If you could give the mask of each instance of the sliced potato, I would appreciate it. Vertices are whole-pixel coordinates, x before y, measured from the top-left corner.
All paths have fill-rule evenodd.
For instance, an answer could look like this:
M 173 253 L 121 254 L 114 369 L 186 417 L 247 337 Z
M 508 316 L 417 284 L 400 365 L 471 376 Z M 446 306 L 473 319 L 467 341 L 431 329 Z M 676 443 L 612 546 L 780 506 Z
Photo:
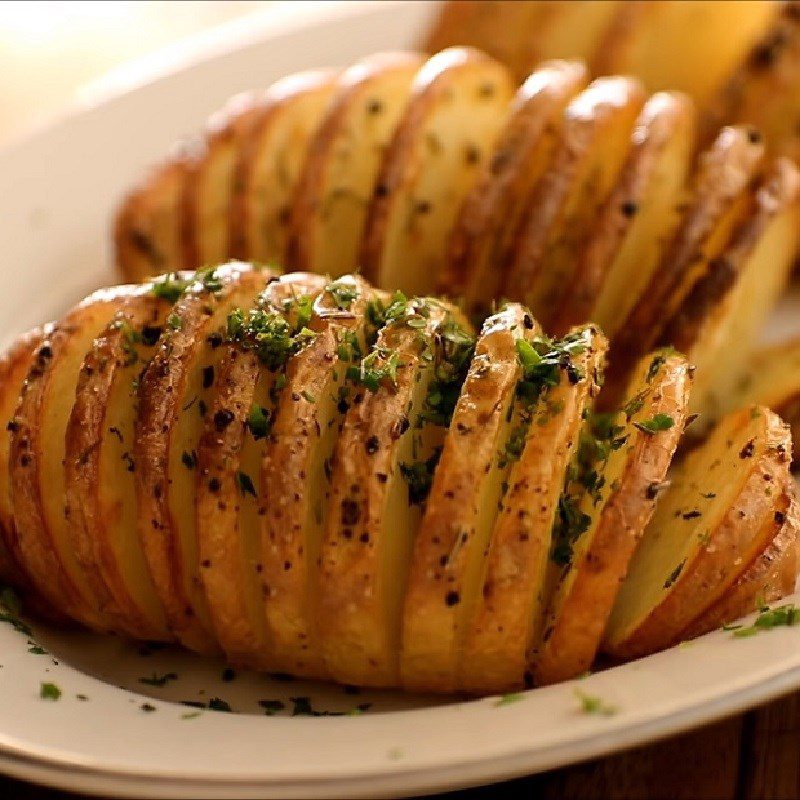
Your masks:
M 95 630 L 107 630 L 114 626 L 88 580 L 73 549 L 64 507 L 65 485 L 65 434 L 76 391 L 81 364 L 94 339 L 102 332 L 125 299 L 139 289 L 129 285 L 96 292 L 80 303 L 58 322 L 45 327 L 42 340 L 36 349 L 14 417 L 10 453 L 10 464 L 13 512 L 18 540 L 16 551 L 37 592 L 57 610 Z
M 250 307 L 259 293 L 274 276 L 267 270 L 252 269 L 247 265 L 235 263 L 200 273 L 173 310 L 177 322 L 163 333 L 153 358 L 141 376 L 138 399 L 139 404 L 134 452 L 139 534 L 149 567 L 170 628 L 182 644 L 193 650 L 206 653 L 218 650 L 201 581 L 195 515 L 186 511 L 196 507 L 195 472 L 187 466 L 198 447 L 220 357 L 218 332 L 225 327 L 228 314 L 235 307 Z
M 234 178 L 231 226 L 231 256 L 239 258 L 249 258 L 258 263 L 284 265 L 287 261 L 292 202 L 311 140 L 325 112 L 337 84 L 336 73 L 328 70 L 316 70 L 294 74 L 276 82 L 266 91 L 251 128 L 241 145 Z
M 359 267 L 359 250 L 364 233 L 368 205 L 372 196 L 384 153 L 389 145 L 398 122 L 406 107 L 413 79 L 423 60 L 418 54 L 397 52 L 371 55 L 344 71 L 335 87 L 335 95 L 311 141 L 300 175 L 293 205 L 288 262 L 291 268 L 337 276 Z
M 201 578 L 216 638 L 231 663 L 265 669 L 278 670 L 267 628 L 265 601 L 269 603 L 267 573 L 269 566 L 263 559 L 260 537 L 261 522 L 276 496 L 266 491 L 260 476 L 268 442 L 268 433 L 279 403 L 289 404 L 289 394 L 279 387 L 285 382 L 286 363 L 304 340 L 299 334 L 311 317 L 311 304 L 326 283 L 324 277 L 295 272 L 266 285 L 250 314 L 253 330 L 240 332 L 231 323 L 219 348 L 218 376 L 209 401 L 203 432 L 196 454 L 185 464 L 196 471 L 196 523 Z M 242 309 L 241 316 L 243 330 L 248 314 Z M 234 311 L 231 319 L 239 318 L 239 311 Z
M 334 455 L 327 523 L 321 551 L 318 626 L 319 641 L 329 675 L 340 682 L 376 686 L 397 686 L 403 599 L 414 537 L 421 515 L 421 509 L 444 436 L 472 340 L 466 332 L 468 325 L 452 305 L 427 298 L 407 302 L 402 298 L 391 304 L 389 321 L 381 331 L 374 349 L 362 362 L 358 374 L 361 385 L 355 390 Z
M 182 269 L 186 263 L 183 235 L 182 209 L 189 165 L 197 145 L 188 146 L 181 145 L 164 162 L 149 173 L 143 182 L 124 199 L 116 214 L 114 230 L 114 243 L 116 264 L 124 278 L 131 282 L 143 281 L 148 277 L 172 270 Z
M 445 262 L 449 236 L 460 205 L 478 177 L 480 166 L 490 155 L 497 134 L 502 126 L 513 91 L 511 76 L 503 66 L 476 50 L 455 48 L 434 55 L 418 73 L 412 85 L 410 98 L 385 155 L 368 211 L 361 253 L 361 264 L 368 278 L 381 287 L 398 287 L 410 294 L 427 294 L 435 289 L 439 272 Z
M 231 256 L 231 211 L 235 182 L 235 170 L 239 155 L 257 120 L 263 103 L 263 97 L 255 93 L 241 93 L 231 98 L 225 107 L 208 119 L 202 145 L 191 159 L 187 174 L 182 209 L 184 246 L 186 250 L 185 262 L 188 267 L 195 268 L 220 264 Z
M 592 319 L 612 338 L 654 273 L 660 257 L 679 221 L 679 213 L 687 191 L 686 182 L 695 146 L 695 114 L 693 104 L 687 96 L 673 93 L 656 93 L 645 103 L 632 134 L 632 149 L 622 169 L 617 183 L 592 226 L 592 231 L 579 254 L 574 274 L 554 324 L 554 331 L 563 332 L 576 324 Z
M 797 125 L 800 110 L 800 5 L 794 0 L 777 4 L 763 4 L 762 14 L 770 6 L 774 17 L 739 65 L 710 101 L 704 124 L 705 140 L 710 142 L 722 124 L 745 123 L 753 124 L 763 132 L 771 152 L 787 156 L 796 161 L 800 158 L 800 136 Z
M 531 420 L 517 459 L 506 479 L 508 487 L 494 523 L 475 607 L 468 624 L 463 654 L 460 659 L 458 688 L 471 693 L 502 692 L 520 688 L 525 684 L 531 645 L 539 635 L 547 595 L 546 576 L 551 547 L 551 533 L 567 471 L 579 439 L 579 432 L 599 387 L 602 365 L 607 344 L 602 334 L 592 327 L 575 330 L 552 351 L 559 360 L 552 387 L 546 385 L 537 394 L 529 411 Z
M 531 667 L 535 684 L 547 684 L 575 677 L 587 671 L 594 660 L 612 607 L 633 555 L 654 510 L 656 498 L 664 481 L 686 421 L 692 370 L 682 356 L 664 351 L 645 357 L 636 368 L 622 411 L 589 425 L 583 435 L 574 470 L 560 501 L 551 554 L 552 569 L 557 581 L 545 615 L 542 634 L 534 649 Z
M 182 273 L 169 280 L 143 286 L 124 300 L 112 320 L 91 345 L 81 364 L 75 398 L 65 433 L 66 513 L 71 547 L 94 593 L 107 613 L 111 613 L 120 631 L 136 638 L 162 640 L 170 638 L 162 605 L 156 592 L 138 534 L 134 452 L 136 414 L 138 407 L 136 387 L 140 373 L 149 361 L 160 338 L 175 298 L 168 291 L 158 295 L 152 288 L 169 286 L 176 292 L 194 274 Z
M 780 507 L 766 524 L 776 533 L 765 549 L 718 600 L 680 634 L 680 640 L 688 640 L 728 624 L 794 592 L 798 570 L 798 521 L 796 503 L 788 498 Z
M 744 56 L 749 48 L 766 27 L 774 11 L 773 4 L 756 0 L 657 0 L 649 2 L 629 2 L 621 4 L 605 37 L 599 44 L 592 65 L 595 74 L 629 74 L 638 76 L 650 91 L 675 90 L 686 92 L 700 105 L 705 105 Z
M 17 549 L 18 545 L 11 490 L 10 461 L 11 433 L 15 425 L 13 419 L 25 379 L 28 374 L 35 351 L 41 342 L 43 333 L 41 328 L 36 328 L 17 338 L 0 359 L 0 581 L 19 588 L 30 587 L 31 581 L 24 569 Z
M 545 329 L 550 330 L 556 308 L 573 276 L 576 256 L 600 208 L 614 185 L 631 146 L 631 133 L 645 99 L 641 85 L 635 79 L 614 77 L 597 79 L 567 105 L 560 139 L 549 167 L 532 194 L 518 229 L 513 257 L 506 271 L 503 289 L 504 296 L 526 303 Z
M 677 469 L 670 486 L 661 499 L 620 590 L 603 640 L 606 653 L 632 659 L 673 645 L 683 630 L 721 598 L 769 543 L 775 532 L 769 523 L 781 506 L 781 496 L 788 489 L 791 442 L 788 428 L 772 411 L 755 405 L 724 417 L 705 443 L 690 453 Z
M 261 482 L 267 502 L 261 525 L 263 564 L 262 581 L 267 588 L 266 613 L 274 669 L 319 678 L 327 673 L 318 646 L 317 615 L 319 585 L 317 577 L 322 536 L 326 526 L 330 494 L 331 462 L 348 404 L 347 370 L 366 352 L 369 324 L 368 315 L 376 294 L 363 279 L 349 275 L 327 285 L 316 301 L 310 327 L 316 337 L 286 365 L 287 384 L 271 428 L 262 464 Z
M 753 129 L 745 127 L 730 127 L 722 130 L 711 148 L 701 158 L 693 184 L 691 199 L 682 214 L 678 228 L 647 283 L 624 320 L 616 326 L 603 400 L 615 404 L 626 384 L 627 378 L 635 363 L 660 340 L 666 324 L 679 309 L 693 288 L 718 260 L 734 232 L 752 210 L 752 194 L 748 188 L 762 165 L 764 150 L 763 140 Z
M 506 479 L 521 436 L 525 436 L 526 426 L 516 400 L 517 383 L 522 376 L 522 365 L 517 352 L 517 342 L 531 340 L 542 331 L 523 306 L 512 304 L 486 320 L 477 341 L 474 356 L 458 398 L 413 547 L 404 604 L 400 668 L 401 682 L 405 688 L 451 692 L 457 688 L 457 669 L 463 649 L 467 625 L 475 605 L 484 559 Z
M 573 58 L 588 61 L 605 33 L 620 2 L 616 0 L 572 0 L 566 3 L 555 0 L 502 0 L 491 2 L 468 0 L 452 0 L 441 4 L 441 10 L 426 38 L 424 49 L 431 53 L 456 45 L 470 45 L 483 50 L 507 65 L 520 84 L 541 61 L 552 58 Z
M 439 278 L 439 289 L 450 296 L 463 297 L 468 312 L 479 314 L 499 295 L 503 268 L 510 258 L 516 230 L 530 193 L 548 166 L 560 131 L 565 106 L 587 83 L 586 67 L 577 62 L 552 62 L 537 69 L 519 89 L 510 108 L 508 119 L 498 137 L 490 158 L 485 162 L 475 184 L 467 195 L 458 215 L 450 238 L 448 258 Z
M 800 171 L 787 159 L 777 159 L 753 192 L 752 211 L 735 232 L 727 246 L 713 263 L 707 275 L 699 281 L 662 335 L 662 342 L 672 344 L 687 355 L 698 370 L 692 401 L 692 412 L 703 413 L 708 421 L 718 417 L 746 372 L 748 356 L 753 349 L 762 325 L 786 286 L 797 251 L 800 234 Z

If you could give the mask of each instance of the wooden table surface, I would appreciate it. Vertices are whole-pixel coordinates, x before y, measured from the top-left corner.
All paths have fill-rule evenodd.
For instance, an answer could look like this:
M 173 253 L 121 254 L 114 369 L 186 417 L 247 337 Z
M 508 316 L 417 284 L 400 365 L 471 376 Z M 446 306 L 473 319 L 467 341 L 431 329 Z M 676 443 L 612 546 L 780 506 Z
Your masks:
M 451 800 L 487 800 L 498 797 L 505 788 L 516 790 L 513 796 L 541 800 L 582 800 L 592 798 L 616 800 L 793 800 L 800 797 L 800 692 L 755 710 L 662 742 L 616 755 L 509 783 L 440 795 Z M 75 796 L 0 778 L 0 797 L 4 800 L 67 800 Z

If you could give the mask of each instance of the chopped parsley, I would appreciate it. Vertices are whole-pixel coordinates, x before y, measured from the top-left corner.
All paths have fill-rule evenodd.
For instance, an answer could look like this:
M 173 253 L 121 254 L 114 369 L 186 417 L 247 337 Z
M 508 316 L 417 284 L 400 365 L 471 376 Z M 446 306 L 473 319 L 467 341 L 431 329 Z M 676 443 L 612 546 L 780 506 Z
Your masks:
M 166 321 L 167 327 L 171 329 L 176 331 L 181 329 L 183 323 L 182 318 L 178 315 L 173 313 L 168 317 Z
M 400 463 L 400 471 L 408 486 L 408 500 L 413 505 L 419 505 L 425 502 L 430 492 L 435 470 L 441 455 L 442 447 L 435 449 L 432 455 L 426 460 L 421 460 L 408 464 Z
M 208 704 L 208 708 L 215 711 L 230 712 L 232 711 L 230 704 L 226 701 L 220 698 L 214 697 L 209 700 Z
M 360 364 L 348 367 L 346 374 L 347 378 L 364 386 L 369 390 L 375 392 L 383 383 L 395 387 L 397 378 L 397 369 L 402 365 L 396 352 L 384 347 L 376 347 L 371 353 L 361 360 Z
M 328 284 L 325 288 L 325 293 L 331 297 L 339 311 L 348 311 L 357 298 L 359 294 L 357 286 L 351 283 L 339 280 Z
M 307 321 L 303 313 L 303 322 L 297 321 L 293 326 L 284 314 L 271 310 L 261 308 L 251 309 L 248 313 L 237 307 L 227 317 L 227 338 L 254 352 L 264 365 L 273 370 L 282 367 L 290 357 L 315 338 L 316 334 L 304 326 Z M 297 303 L 303 298 L 298 298 Z
M 498 465 L 500 469 L 503 469 L 509 464 L 519 459 L 523 451 L 527 435 L 528 426 L 523 423 L 512 429 L 503 449 L 498 455 Z
M 779 627 L 790 627 L 800 624 L 800 610 L 792 602 L 772 609 L 762 605 L 759 614 L 751 626 L 743 627 L 736 627 L 730 626 L 725 630 L 732 630 L 734 638 L 744 638 L 752 636 L 764 631 Z
M 191 283 L 192 279 L 181 279 L 178 274 L 174 272 L 164 275 L 162 279 L 154 282 L 150 290 L 153 295 L 170 303 L 174 303 L 182 297 Z
M 61 689 L 54 683 L 50 682 L 42 682 L 40 685 L 40 698 L 42 699 L 56 701 L 60 699 L 62 695 Z
M 616 707 L 606 704 L 601 698 L 588 694 L 576 689 L 575 693 L 580 705 L 580 709 L 583 713 L 608 716 L 615 714 L 617 711 Z
M 519 692 L 514 693 L 507 693 L 498 698 L 494 703 L 494 707 L 500 707 L 512 704 L 524 699 L 524 694 Z
M 198 270 L 195 275 L 195 281 L 200 282 L 204 291 L 214 294 L 220 291 L 223 287 L 223 282 L 216 272 L 216 268 L 212 267 Z
M 257 497 L 257 492 L 252 479 L 248 474 L 240 470 L 236 472 L 237 478 L 237 484 L 241 493 L 244 494 L 250 494 L 254 497 Z
M 516 341 L 517 358 L 522 368 L 523 375 L 517 387 L 517 395 L 531 403 L 537 401 L 542 393 L 548 388 L 558 385 L 564 371 L 572 383 L 576 383 L 583 377 L 572 361 L 572 356 L 579 354 L 585 350 L 586 344 L 583 331 L 579 331 L 559 340 L 553 340 L 546 337 L 537 337 L 530 341 L 521 338 Z
M 182 454 L 181 459 L 184 466 L 188 469 L 192 469 L 196 468 L 198 461 L 197 453 L 194 450 L 190 453 L 185 450 Z
M 163 687 L 170 682 L 178 679 L 178 675 L 173 672 L 169 672 L 162 675 L 158 675 L 155 673 L 149 677 L 140 677 L 138 682 L 142 684 L 155 687 Z
M 553 545 L 551 555 L 552 561 L 561 566 L 566 566 L 571 563 L 574 545 L 583 533 L 587 531 L 591 523 L 591 517 L 581 511 L 579 498 L 564 492 L 559 499 L 556 516 L 553 526 Z
M 262 406 L 255 404 L 251 406 L 246 422 L 247 426 L 255 440 L 259 440 L 265 438 L 268 434 L 271 427 L 271 415 L 269 411 Z
M 267 716 L 271 716 L 285 709 L 285 703 L 280 700 L 263 699 L 258 701 L 258 705 L 263 708 Z
M 660 431 L 664 431 L 673 427 L 674 423 L 674 419 L 669 415 L 662 413 L 657 413 L 650 419 L 632 423 L 639 430 L 650 435 L 652 435 Z

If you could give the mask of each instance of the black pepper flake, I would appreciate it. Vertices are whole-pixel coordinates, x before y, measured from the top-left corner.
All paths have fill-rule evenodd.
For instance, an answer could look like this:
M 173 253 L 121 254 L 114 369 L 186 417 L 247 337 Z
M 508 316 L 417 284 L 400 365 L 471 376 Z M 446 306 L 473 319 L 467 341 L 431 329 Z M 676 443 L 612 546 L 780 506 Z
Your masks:
M 380 448 L 380 443 L 379 439 L 377 435 L 373 435 L 365 442 L 365 447 L 367 454 L 372 455 L 378 452 Z
M 627 218 L 631 218 L 636 215 L 639 209 L 638 203 L 634 201 L 626 201 L 620 204 L 620 212 Z
M 215 373 L 213 366 L 209 365 L 202 369 L 202 383 L 204 390 L 212 387 L 214 383 Z
M 229 409 L 221 409 L 214 414 L 213 420 L 215 428 L 218 432 L 223 432 L 234 419 L 234 415 Z
M 221 680 L 224 682 L 229 682 L 233 681 L 236 676 L 234 669 L 230 667 L 223 668 L 221 675 Z
M 357 524 L 360 518 L 360 508 L 358 502 L 351 499 L 344 499 L 341 504 L 341 525 L 350 526 Z
M 776 523 L 781 524 L 785 522 L 786 518 L 784 513 L 779 511 L 776 511 L 774 515 L 774 519 Z
M 384 104 L 381 100 L 377 99 L 370 99 L 367 104 L 367 113 L 371 115 L 376 115 L 382 112 L 384 108 Z
M 207 337 L 207 341 L 211 348 L 215 349 L 220 346 L 223 342 L 223 336 L 219 333 L 213 333 Z
M 699 510 L 692 510 L 694 511 L 684 513 L 681 515 L 684 520 L 689 520 L 697 518 L 703 515 L 701 513 Z
M 12 420 L 7 423 L 7 431 L 14 433 L 18 431 L 20 427 L 18 422 Z
M 755 451 L 755 442 L 752 438 L 741 450 L 739 454 L 740 459 L 747 459 L 752 457 Z
M 451 590 L 446 593 L 445 599 L 445 604 L 450 607 L 457 605 L 460 601 L 460 596 L 458 591 Z
M 215 493 L 219 492 L 221 487 L 221 483 L 218 478 L 214 477 L 209 480 L 208 487 L 211 492 Z

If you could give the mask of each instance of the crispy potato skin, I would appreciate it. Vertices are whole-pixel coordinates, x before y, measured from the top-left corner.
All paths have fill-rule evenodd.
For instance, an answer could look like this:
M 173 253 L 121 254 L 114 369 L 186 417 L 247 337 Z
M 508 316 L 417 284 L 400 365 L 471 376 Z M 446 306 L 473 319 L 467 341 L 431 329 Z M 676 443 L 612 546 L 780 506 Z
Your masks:
M 188 372 L 201 348 L 205 346 L 212 314 L 208 313 L 237 292 L 256 294 L 273 276 L 268 270 L 251 270 L 247 265 L 233 264 L 216 270 L 223 287 L 215 294 L 196 284 L 177 302 L 174 312 L 182 321 L 179 328 L 165 332 L 154 356 L 141 378 L 139 389 L 139 406 L 134 457 L 136 463 L 137 501 L 139 505 L 139 529 L 143 547 L 155 585 L 164 607 L 170 628 L 184 645 L 199 652 L 215 652 L 218 646 L 212 634 L 200 619 L 185 588 L 186 570 L 192 569 L 192 565 L 182 564 L 181 544 L 178 540 L 178 521 L 173 518 L 170 506 L 170 470 L 185 468 L 181 465 L 170 464 L 171 440 L 185 402 L 185 387 L 190 378 Z
M 11 440 L 10 467 L 15 526 L 13 551 L 34 583 L 37 592 L 58 612 L 63 613 L 93 629 L 108 630 L 110 622 L 68 545 L 62 504 L 56 512 L 54 505 L 63 497 L 65 482 L 62 469 L 63 452 L 58 456 L 74 394 L 83 353 L 96 335 L 100 333 L 124 300 L 136 288 L 124 286 L 97 292 L 72 309 L 62 320 L 44 327 L 42 340 L 36 348 L 15 414 Z
M 649 388 L 649 395 L 645 401 L 646 419 L 661 414 L 669 415 L 674 422 L 669 429 L 650 434 L 631 428 L 633 441 L 625 445 L 628 455 L 619 486 L 613 490 L 600 512 L 598 527 L 586 549 L 577 556 L 578 562 L 571 566 L 574 576 L 568 590 L 549 611 L 541 641 L 537 645 L 531 664 L 535 685 L 544 685 L 578 676 L 589 669 L 596 655 L 620 585 L 625 577 L 630 560 L 655 507 L 656 495 L 652 488 L 663 484 L 687 417 L 692 370 L 681 356 L 667 357 L 660 372 Z M 634 398 L 644 387 L 634 385 L 627 395 Z
M 268 371 L 253 351 L 232 343 L 220 346 L 227 348 L 221 360 L 214 397 L 198 449 L 196 517 L 201 578 L 215 635 L 230 662 L 252 667 L 280 670 L 266 624 L 254 623 L 248 593 L 252 591 L 258 598 L 255 614 L 266 615 L 260 601 L 269 584 L 265 574 L 267 566 L 262 558 L 248 570 L 247 559 L 251 556 L 246 547 L 244 509 L 246 502 L 258 503 L 258 516 L 266 514 L 276 495 L 265 493 L 257 474 L 252 477 L 259 497 L 245 497 L 239 482 L 246 439 L 251 434 L 246 426 L 249 413 Z M 297 296 L 317 296 L 327 281 L 321 276 L 295 272 L 271 282 L 260 295 L 259 306 L 266 310 L 283 311 L 283 302 Z M 220 430 L 214 421 L 221 414 L 231 415 L 231 422 Z M 296 489 L 300 479 L 295 473 L 293 477 Z
M 763 606 L 794 592 L 798 569 L 798 519 L 794 488 L 788 487 L 791 500 L 787 497 L 784 503 L 776 503 L 775 516 L 766 523 L 775 533 L 771 542 L 734 583 L 714 604 L 680 634 L 680 640 L 689 640 L 721 627 L 745 616 Z
M 600 388 L 602 368 L 608 344 L 601 332 L 588 328 L 586 336 L 589 343 L 583 353 L 575 356 L 573 362 L 583 376 L 576 384 L 564 373 L 560 385 L 544 396 L 543 421 L 537 417 L 531 427 L 523 452 L 508 476 L 508 490 L 493 529 L 482 588 L 468 634 L 459 672 L 459 688 L 474 695 L 518 690 L 525 685 L 531 646 L 540 633 L 546 596 L 546 570 L 550 554 L 553 524 L 559 498 L 564 486 L 565 476 L 578 442 L 585 412 L 589 410 Z M 549 408 L 561 409 L 550 413 Z
M 579 62 L 553 62 L 541 66 L 519 89 L 509 110 L 508 119 L 499 135 L 491 156 L 484 165 L 474 186 L 465 199 L 455 223 L 450 239 L 448 259 L 439 278 L 439 290 L 451 296 L 464 297 L 468 311 L 482 311 L 498 293 L 504 268 L 511 255 L 514 235 L 527 198 L 549 162 L 561 124 L 561 116 L 566 103 L 587 84 L 587 70 Z
M 758 554 L 768 548 L 775 529 L 766 522 L 773 519 L 776 501 L 772 493 L 765 493 L 764 486 L 788 486 L 791 442 L 788 426 L 767 408 L 758 408 L 760 430 L 758 435 L 765 442 L 761 458 L 750 460 L 742 459 L 748 466 L 749 474 L 736 498 L 712 532 L 709 545 L 701 548 L 691 563 L 685 565 L 665 596 L 632 630 L 605 640 L 604 650 L 615 657 L 637 658 L 675 644 L 684 630 L 730 588 L 747 568 L 752 559 L 747 557 L 747 553 Z M 752 413 L 750 408 L 732 414 L 729 420 L 740 420 L 743 426 Z

